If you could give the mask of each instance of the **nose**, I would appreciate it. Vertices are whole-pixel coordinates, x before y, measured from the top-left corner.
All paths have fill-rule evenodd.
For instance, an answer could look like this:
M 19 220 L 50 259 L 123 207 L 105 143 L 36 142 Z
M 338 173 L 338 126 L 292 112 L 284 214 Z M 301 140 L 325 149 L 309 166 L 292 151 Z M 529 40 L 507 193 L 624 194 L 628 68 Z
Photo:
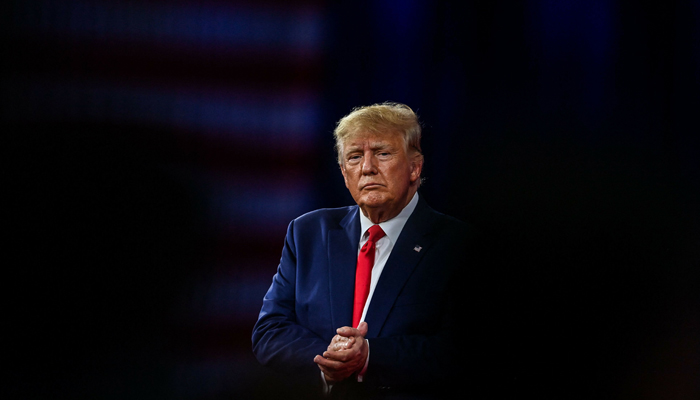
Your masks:
M 377 170 L 376 159 L 373 153 L 369 152 L 364 155 L 362 163 L 362 173 L 366 175 L 376 174 Z

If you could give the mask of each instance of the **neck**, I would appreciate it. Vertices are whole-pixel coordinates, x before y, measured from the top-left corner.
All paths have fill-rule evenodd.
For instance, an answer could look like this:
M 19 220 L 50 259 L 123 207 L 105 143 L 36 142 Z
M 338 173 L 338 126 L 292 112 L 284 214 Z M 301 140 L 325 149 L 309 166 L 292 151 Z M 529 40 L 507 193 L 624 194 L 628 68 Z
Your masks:
M 370 208 L 366 207 L 361 209 L 362 213 L 371 221 L 375 224 L 378 224 L 385 221 L 389 220 L 399 214 L 401 210 L 397 212 L 391 210 L 387 210 L 375 208 Z

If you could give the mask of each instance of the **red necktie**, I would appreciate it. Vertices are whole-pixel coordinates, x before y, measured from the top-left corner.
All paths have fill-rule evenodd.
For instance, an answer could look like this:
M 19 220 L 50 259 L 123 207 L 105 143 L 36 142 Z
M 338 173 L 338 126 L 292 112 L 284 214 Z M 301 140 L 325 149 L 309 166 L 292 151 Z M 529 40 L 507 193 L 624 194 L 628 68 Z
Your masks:
M 353 327 L 357 328 L 359 324 L 370 289 L 371 281 L 371 273 L 374 262 L 376 247 L 376 242 L 386 235 L 379 225 L 374 225 L 369 228 L 369 240 L 364 244 L 359 253 L 356 271 L 353 311 Z

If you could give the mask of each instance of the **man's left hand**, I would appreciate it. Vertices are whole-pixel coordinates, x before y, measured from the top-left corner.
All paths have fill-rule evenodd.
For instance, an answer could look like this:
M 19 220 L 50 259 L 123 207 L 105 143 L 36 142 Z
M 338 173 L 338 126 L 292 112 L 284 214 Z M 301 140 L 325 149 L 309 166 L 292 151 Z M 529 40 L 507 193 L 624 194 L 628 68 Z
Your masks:
M 366 322 L 362 322 L 358 328 L 344 327 L 338 329 L 337 334 L 332 341 L 327 350 L 322 356 L 317 355 L 314 359 L 325 376 L 327 381 L 331 383 L 341 381 L 349 377 L 356 372 L 361 371 L 365 364 L 368 356 L 368 345 L 364 336 L 367 334 L 368 326 Z

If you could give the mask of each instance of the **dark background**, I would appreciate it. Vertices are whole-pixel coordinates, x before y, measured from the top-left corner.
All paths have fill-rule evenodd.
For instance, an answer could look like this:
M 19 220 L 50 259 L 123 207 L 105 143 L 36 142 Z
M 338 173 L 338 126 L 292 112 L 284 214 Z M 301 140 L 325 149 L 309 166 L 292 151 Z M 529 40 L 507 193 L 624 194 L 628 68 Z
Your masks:
M 4 212 L 8 232 L 4 300 L 9 391 L 17 397 L 160 398 L 203 399 L 280 397 L 294 388 L 258 365 L 250 350 L 250 331 L 278 261 L 287 224 L 295 217 L 313 209 L 351 204 L 334 161 L 332 131 L 335 122 L 355 106 L 390 100 L 409 104 L 424 120 L 425 184 L 420 192 L 434 208 L 474 224 L 484 233 L 488 265 L 479 271 L 477 300 L 458 315 L 471 330 L 464 343 L 492 356 L 476 369 L 494 379 L 493 393 L 556 398 L 691 399 L 700 395 L 700 307 L 697 299 L 700 262 L 700 123 L 700 1 L 476 1 L 458 5 L 425 1 L 210 1 L 30 0 L 2 4 L 2 118 L 7 184 Z

